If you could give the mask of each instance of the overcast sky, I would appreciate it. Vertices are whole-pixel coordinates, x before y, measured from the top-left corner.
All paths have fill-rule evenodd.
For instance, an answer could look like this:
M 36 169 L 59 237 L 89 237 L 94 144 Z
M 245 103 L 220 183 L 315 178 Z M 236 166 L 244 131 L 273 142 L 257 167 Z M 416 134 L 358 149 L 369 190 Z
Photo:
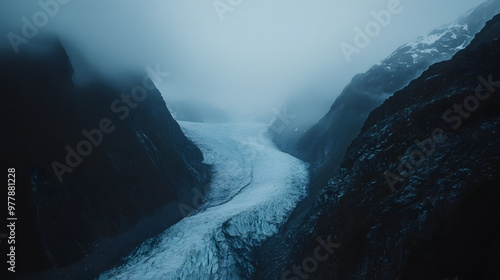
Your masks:
M 104 73 L 117 77 L 129 71 L 136 71 L 146 66 L 160 64 L 162 70 L 172 73 L 160 89 L 166 98 L 191 98 L 205 100 L 231 113 L 251 117 L 261 113 L 269 113 L 273 106 L 278 106 L 291 96 L 298 94 L 307 94 L 314 98 L 323 98 L 327 100 L 319 110 L 327 110 L 342 89 L 356 73 L 364 72 L 394 51 L 397 47 L 431 31 L 435 28 L 453 21 L 470 9 L 480 4 L 484 0 L 399 0 L 402 11 L 397 14 L 393 14 L 391 20 L 362 52 L 351 56 L 352 61 L 348 63 L 340 48 L 342 41 L 353 45 L 354 27 L 364 28 L 373 18 L 371 12 L 386 9 L 391 0 L 221 0 L 218 13 L 212 0 L 106 0 L 58 0 L 64 3 L 38 34 L 54 32 L 74 44 L 92 65 Z M 1 0 L 0 5 L 0 30 L 2 34 L 1 47 L 15 55 L 7 37 L 8 32 L 21 33 L 23 15 L 33 21 L 33 15 L 42 8 L 34 1 L 11 1 Z M 31 44 L 36 44 L 36 37 L 18 47 L 20 52 L 28 50 Z M 76 65 L 76 72 L 84 82 L 83 72 Z M 228 6 L 232 9 L 223 13 Z

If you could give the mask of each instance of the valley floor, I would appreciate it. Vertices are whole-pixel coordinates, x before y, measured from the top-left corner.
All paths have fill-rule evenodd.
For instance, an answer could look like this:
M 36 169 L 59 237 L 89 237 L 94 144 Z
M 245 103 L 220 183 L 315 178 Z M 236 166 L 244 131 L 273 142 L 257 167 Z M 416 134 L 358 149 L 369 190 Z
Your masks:
M 213 166 L 213 178 L 208 193 L 193 195 L 193 203 L 190 207 L 195 208 L 198 199 L 204 197 L 205 203 L 189 216 L 168 229 L 155 239 L 147 241 L 120 266 L 102 274 L 99 279 L 246 279 L 251 277 L 254 268 L 250 265 L 252 249 L 277 231 L 300 200 L 306 196 L 308 181 L 307 164 L 278 150 L 266 134 L 266 125 L 254 124 L 208 124 L 180 122 L 183 132 L 202 150 L 206 163 Z

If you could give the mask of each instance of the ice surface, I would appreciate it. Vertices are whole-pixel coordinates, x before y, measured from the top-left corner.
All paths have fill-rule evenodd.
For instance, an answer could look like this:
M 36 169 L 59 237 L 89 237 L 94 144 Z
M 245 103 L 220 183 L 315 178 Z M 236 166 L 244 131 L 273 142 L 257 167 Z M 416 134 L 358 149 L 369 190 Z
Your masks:
M 193 214 L 187 217 L 168 229 L 157 238 L 150 240 L 139 247 L 137 251 L 127 258 L 124 264 L 101 275 L 99 279 L 249 279 L 254 268 L 250 264 L 252 249 L 277 231 L 279 226 L 283 224 L 298 202 L 305 197 L 307 191 L 308 177 L 307 164 L 278 150 L 271 141 L 266 133 L 266 126 L 257 124 L 207 124 L 180 122 L 181 127 L 187 136 L 200 147 L 204 155 L 206 163 L 213 165 L 214 174 L 210 189 L 206 197 L 206 203 Z

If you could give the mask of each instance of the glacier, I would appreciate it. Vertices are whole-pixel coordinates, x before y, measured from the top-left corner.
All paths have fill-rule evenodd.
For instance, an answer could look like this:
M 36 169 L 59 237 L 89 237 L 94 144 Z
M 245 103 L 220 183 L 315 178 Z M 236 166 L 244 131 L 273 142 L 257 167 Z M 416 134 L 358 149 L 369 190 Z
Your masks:
M 300 200 L 306 197 L 309 180 L 308 165 L 300 160 L 280 151 L 272 142 L 267 132 L 268 126 L 263 124 L 211 124 L 179 122 L 183 131 L 203 152 L 205 163 L 212 165 L 213 170 L 212 181 L 204 199 L 204 203 L 192 213 L 157 237 L 146 241 L 118 266 L 103 273 L 98 279 L 250 279 L 255 269 L 251 266 L 252 250 L 266 239 L 276 233 Z

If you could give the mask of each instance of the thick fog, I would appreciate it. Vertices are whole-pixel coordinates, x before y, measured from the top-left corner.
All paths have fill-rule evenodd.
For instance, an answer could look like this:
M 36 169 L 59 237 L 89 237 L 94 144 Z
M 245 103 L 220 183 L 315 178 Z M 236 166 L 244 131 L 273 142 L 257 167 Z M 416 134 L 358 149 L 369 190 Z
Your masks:
M 25 52 L 34 47 L 45 34 L 57 33 L 65 44 L 84 57 L 75 59 L 75 80 L 84 84 L 88 79 L 86 68 L 90 65 L 101 73 L 113 78 L 132 72 L 143 71 L 149 64 L 171 74 L 159 87 L 166 99 L 191 99 L 208 102 L 224 110 L 239 120 L 248 120 L 272 113 L 272 109 L 280 106 L 291 97 L 302 95 L 319 103 L 314 113 L 325 113 L 336 97 L 355 74 L 363 72 L 389 55 L 399 46 L 429 32 L 435 28 L 453 21 L 470 9 L 480 4 L 483 0 L 314 0 L 310 1 L 300 0 L 141 0 L 67 0 L 0 1 L 0 30 L 2 34 L 1 46 L 3 52 Z M 374 13 L 380 15 L 390 15 L 368 45 L 347 56 L 342 50 L 342 42 L 354 46 L 355 28 L 364 29 L 374 18 Z M 31 38 L 20 40 L 25 19 L 31 22 L 38 21 L 39 28 Z M 38 12 L 44 11 L 44 5 L 49 17 L 45 18 Z

